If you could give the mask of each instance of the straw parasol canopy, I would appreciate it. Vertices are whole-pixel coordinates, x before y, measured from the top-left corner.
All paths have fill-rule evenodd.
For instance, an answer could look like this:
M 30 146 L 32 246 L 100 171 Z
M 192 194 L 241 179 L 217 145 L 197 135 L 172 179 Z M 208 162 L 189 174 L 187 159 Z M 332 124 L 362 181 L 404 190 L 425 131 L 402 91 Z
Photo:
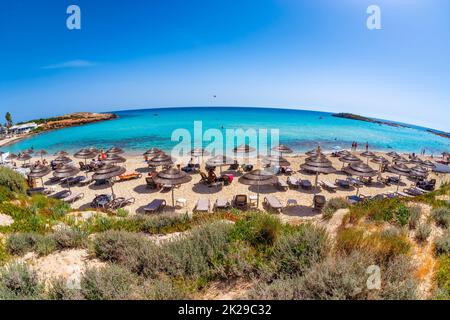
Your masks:
M 398 152 L 392 151 L 388 153 L 387 152 L 387 156 L 391 157 L 392 158 L 397 158 L 401 156 L 397 153 Z
M 234 160 L 224 155 L 217 155 L 211 158 L 206 162 L 206 166 L 211 167 L 219 167 L 221 172 L 222 166 L 225 166 L 234 164 Z
M 198 147 L 191 150 L 191 155 L 195 157 L 208 156 L 211 154 L 206 150 L 204 148 L 200 148 Z
M 72 177 L 78 174 L 81 171 L 76 167 L 71 165 L 65 164 L 59 168 L 56 169 L 53 174 L 55 178 L 61 178 L 63 179 Z M 67 182 L 67 186 L 70 191 L 70 185 L 68 180 Z
M 410 163 L 415 164 L 422 164 L 423 162 L 420 158 L 416 157 L 412 157 L 409 161 Z
M 48 153 L 47 151 L 42 149 L 43 150 L 40 150 L 34 153 L 36 155 L 34 156 L 38 156 L 42 158 L 44 158 L 42 157 L 48 154 Z
M 373 157 L 370 161 L 373 163 L 379 164 L 379 170 L 381 173 L 382 166 L 385 165 L 389 164 L 389 160 L 388 160 L 382 156 L 375 156 L 377 157 Z
M 21 153 L 21 155 L 20 153 L 16 159 L 19 161 L 24 161 L 22 162 L 28 161 L 33 157 L 29 154 L 27 153 Z
M 87 149 L 96 155 L 98 155 L 100 153 L 99 149 L 98 149 L 94 147 L 91 147 Z
M 364 152 L 363 152 L 360 154 L 361 156 L 366 158 L 367 160 L 367 165 L 369 161 L 369 158 L 374 158 L 376 156 L 375 153 L 374 153 L 370 151 L 366 151 Z
M 319 145 L 317 148 L 309 151 L 305 153 L 307 155 L 313 157 L 323 155 L 323 152 L 322 154 L 321 149 Z
M 117 154 L 108 154 L 105 160 L 101 161 L 104 163 L 110 164 L 125 163 L 126 161 L 126 159 L 125 158 L 120 156 Z
M 163 153 L 163 151 L 157 148 L 152 148 L 148 150 L 142 155 L 149 157 L 150 158 L 152 158 L 162 153 Z
M 114 164 L 106 164 L 96 170 L 92 177 L 93 180 L 108 180 L 114 178 L 123 174 L 126 172 L 126 169 L 122 167 L 113 165 Z M 115 198 L 115 195 L 113 187 L 113 183 L 111 181 L 110 185 L 113 198 Z
M 56 158 L 53 161 L 54 164 L 58 165 L 62 164 L 64 165 L 69 163 L 73 161 L 72 160 L 66 156 L 60 156 Z
M 53 155 L 56 157 L 65 157 L 69 155 L 68 152 L 67 152 L 63 150 L 57 152 Z
M 346 163 L 350 164 L 353 163 L 357 163 L 362 162 L 361 159 L 354 155 L 350 154 L 339 158 L 339 162 L 340 160 L 343 164 L 342 169 L 344 168 L 345 164 Z
M 306 159 L 305 158 L 305 163 L 301 165 L 301 169 L 308 171 L 313 172 L 316 174 L 315 183 L 315 188 L 317 188 L 318 180 L 318 175 L 322 173 L 325 174 L 333 173 L 337 170 L 332 166 L 331 160 L 327 159 L 325 155 L 318 155 L 320 156 L 310 157 Z
M 378 174 L 375 170 L 374 170 L 368 165 L 364 163 L 360 162 L 361 163 L 353 163 L 348 166 L 344 169 L 345 172 L 351 175 L 355 175 L 361 177 L 372 177 Z
M 177 169 L 173 168 L 172 168 L 158 173 L 153 179 L 156 183 L 163 185 L 167 185 L 172 186 L 172 206 L 176 205 L 175 204 L 174 197 L 174 190 L 173 186 L 184 184 L 190 182 L 192 179 L 192 177 L 186 173 Z
M 271 149 L 274 151 L 278 152 L 282 156 L 283 152 L 284 153 L 288 154 L 293 153 L 293 150 L 287 146 L 285 145 L 279 145 Z
M 31 155 L 35 152 L 34 151 L 32 148 L 30 148 L 25 150 L 21 153 L 24 154 L 25 153 Z
M 10 153 L 6 158 L 6 160 L 9 160 L 7 161 L 17 159 L 18 157 L 16 154 L 12 153 Z
M 400 163 L 404 164 L 409 163 L 409 160 L 408 160 L 403 157 L 398 157 L 393 159 L 393 163 L 397 164 L 397 163 L 401 164 Z
M 337 153 L 340 157 L 347 156 L 352 155 L 350 154 L 352 153 L 347 150 L 340 150 L 342 151 L 338 151 Z
M 243 144 L 239 146 L 234 148 L 233 151 L 236 154 L 249 154 L 255 151 L 256 149 L 246 144 Z
M 174 164 L 175 160 L 175 159 L 168 155 L 164 153 L 161 153 L 157 155 L 149 160 L 148 163 L 149 165 L 154 167 L 163 166 L 171 166 Z
M 40 178 L 41 180 L 42 185 L 44 185 L 43 180 L 42 178 L 47 175 L 51 172 L 51 168 L 47 166 L 40 164 L 40 165 L 33 167 L 28 175 L 29 178 Z
M 401 176 L 406 176 L 410 174 L 411 170 L 403 163 L 394 163 L 393 165 L 388 167 L 388 171 L 392 173 L 397 174 L 399 177 L 399 181 L 400 183 Z M 397 191 L 398 193 L 399 185 L 399 184 L 397 184 Z
M 78 159 L 84 159 L 85 161 L 88 159 L 95 158 L 97 154 L 98 153 L 92 152 L 94 151 L 86 148 L 80 150 L 74 154 L 74 157 Z
M 433 169 L 437 166 L 434 163 L 429 160 L 425 160 L 421 165 L 426 168 L 431 169 Z
M 280 157 L 282 156 L 278 156 L 270 155 L 272 156 L 267 156 L 262 159 L 262 163 L 265 165 L 274 166 L 281 166 L 283 167 L 290 166 L 290 162 L 284 158 Z
M 426 178 L 428 175 L 428 170 L 425 168 L 419 165 L 416 166 L 412 168 L 411 167 L 410 177 L 419 179 L 420 178 Z
M 260 186 L 277 184 L 276 183 L 278 182 L 278 178 L 271 173 L 265 170 L 257 169 L 245 174 L 241 177 L 239 178 L 239 182 L 245 185 L 253 186 L 257 186 L 257 206 L 259 206 L 259 194 Z
M 106 150 L 106 154 L 121 154 L 125 153 L 124 150 L 118 147 L 114 147 L 110 148 L 107 152 Z

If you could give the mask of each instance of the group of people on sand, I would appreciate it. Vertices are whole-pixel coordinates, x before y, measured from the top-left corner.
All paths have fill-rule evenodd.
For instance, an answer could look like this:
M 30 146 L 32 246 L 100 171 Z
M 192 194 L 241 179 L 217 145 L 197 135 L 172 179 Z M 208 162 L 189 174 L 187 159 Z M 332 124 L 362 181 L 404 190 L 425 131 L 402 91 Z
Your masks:
M 351 150 L 354 151 L 356 151 L 358 147 L 358 143 L 355 141 L 353 141 L 352 144 Z M 368 151 L 369 149 L 369 144 L 367 141 L 365 145 L 365 150 Z

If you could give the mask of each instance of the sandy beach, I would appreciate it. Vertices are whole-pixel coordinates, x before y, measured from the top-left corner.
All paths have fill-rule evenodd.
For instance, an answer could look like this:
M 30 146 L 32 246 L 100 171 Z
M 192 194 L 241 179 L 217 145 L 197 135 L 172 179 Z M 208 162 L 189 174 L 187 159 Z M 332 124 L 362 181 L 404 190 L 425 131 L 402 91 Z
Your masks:
M 208 186 L 199 182 L 201 178 L 199 173 L 191 173 L 192 181 L 174 189 L 176 199 L 183 198 L 187 201 L 185 207 L 172 207 L 172 195 L 170 190 L 161 191 L 149 189 L 144 178 L 148 175 L 149 169 L 142 156 L 126 155 L 127 162 L 123 164 L 128 173 L 135 172 L 143 174 L 141 178 L 129 181 L 114 183 L 114 192 L 117 197 L 135 198 L 135 203 L 124 208 L 131 214 L 142 213 L 142 208 L 155 199 L 163 199 L 167 201 L 166 213 L 191 213 L 199 199 L 209 199 L 212 207 L 217 198 L 224 198 L 231 201 L 236 194 L 255 195 L 257 191 L 256 187 L 250 187 L 239 183 L 237 179 L 243 172 L 227 171 L 225 166 L 223 173 L 233 174 L 235 178 L 231 185 L 218 188 Z M 274 194 L 281 202 L 284 207 L 289 199 L 295 199 L 299 205 L 285 208 L 281 214 L 282 219 L 292 220 L 317 217 L 318 213 L 312 209 L 314 190 L 292 189 L 282 191 L 274 186 L 260 186 L 260 202 L 259 209 L 263 209 L 262 203 L 266 194 Z M 84 198 L 72 204 L 72 209 L 89 209 L 91 201 L 99 194 L 112 194 L 109 185 L 97 186 L 91 184 L 83 187 L 77 186 L 71 187 L 72 193 L 84 193 Z M 309 180 L 314 185 L 315 175 L 300 172 L 300 164 L 304 163 L 305 155 L 285 156 L 290 161 L 293 171 L 292 176 L 298 179 Z M 370 186 L 365 186 L 359 190 L 361 195 L 372 196 L 382 193 L 396 192 L 397 185 L 386 186 L 380 183 L 375 182 Z M 344 197 L 356 194 L 356 188 L 351 188 L 347 190 L 339 189 L 334 193 L 321 188 L 317 192 L 325 196 L 327 200 L 337 197 Z M 333 182 L 337 179 L 344 179 L 348 176 L 338 170 L 335 174 L 319 175 L 319 180 Z M 450 180 L 448 176 L 431 173 L 429 179 L 436 178 L 438 187 L 442 182 Z M 44 182 L 47 187 L 53 187 L 58 191 L 67 188 L 58 184 L 50 184 L 48 180 L 51 176 L 44 177 Z M 399 191 L 410 186 L 414 183 L 406 177 L 402 177 Z M 338 158 L 328 156 L 336 169 L 341 170 L 342 164 Z M 287 180 L 288 175 L 278 175 L 279 180 Z M 373 169 L 377 169 L 378 165 L 369 162 Z M 389 173 L 383 173 L 384 177 L 395 175 Z M 203 164 L 201 170 L 205 172 Z M 36 184 L 40 186 L 39 179 Z M 85 174 L 80 171 L 79 175 Z M 89 177 L 93 174 L 88 172 Z M 47 160 L 51 161 L 52 157 Z

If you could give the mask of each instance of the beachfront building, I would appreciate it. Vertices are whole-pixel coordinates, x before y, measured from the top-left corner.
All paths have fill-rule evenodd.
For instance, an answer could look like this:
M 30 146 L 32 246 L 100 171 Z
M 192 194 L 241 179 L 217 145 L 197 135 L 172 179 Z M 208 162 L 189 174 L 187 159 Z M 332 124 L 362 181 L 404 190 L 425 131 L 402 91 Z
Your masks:
M 36 123 L 32 122 L 31 123 L 27 123 L 13 126 L 9 129 L 9 132 L 13 134 L 22 134 L 31 132 L 31 131 L 36 129 L 38 126 Z

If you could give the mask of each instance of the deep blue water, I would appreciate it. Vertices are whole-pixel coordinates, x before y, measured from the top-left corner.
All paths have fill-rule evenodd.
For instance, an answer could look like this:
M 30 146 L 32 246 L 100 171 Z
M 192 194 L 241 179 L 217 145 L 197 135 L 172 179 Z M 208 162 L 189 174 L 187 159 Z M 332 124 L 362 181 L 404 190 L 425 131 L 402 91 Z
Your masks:
M 172 130 L 183 128 L 193 132 L 194 121 L 202 121 L 204 130 L 211 128 L 222 130 L 229 129 L 256 129 L 263 128 L 280 130 L 280 143 L 287 144 L 299 153 L 313 148 L 319 144 L 326 150 L 330 150 L 335 147 L 349 148 L 352 141 L 356 141 L 362 146 L 368 141 L 372 150 L 394 150 L 402 152 L 418 152 L 425 147 L 428 153 L 438 153 L 450 150 L 450 140 L 429 133 L 423 128 L 418 127 L 410 128 L 397 128 L 389 126 L 333 117 L 330 113 L 296 110 L 257 108 L 236 108 L 224 107 L 208 108 L 196 107 L 194 108 L 172 108 L 137 110 L 114 112 L 120 117 L 115 120 L 75 127 L 49 132 L 35 136 L 8 147 L 4 147 L 2 151 L 19 152 L 27 148 L 44 149 L 50 152 L 61 150 L 75 151 L 86 146 L 94 146 L 98 148 L 108 148 L 112 146 L 119 146 L 131 153 L 139 153 L 151 147 L 157 147 L 168 151 L 179 142 L 171 141 Z

